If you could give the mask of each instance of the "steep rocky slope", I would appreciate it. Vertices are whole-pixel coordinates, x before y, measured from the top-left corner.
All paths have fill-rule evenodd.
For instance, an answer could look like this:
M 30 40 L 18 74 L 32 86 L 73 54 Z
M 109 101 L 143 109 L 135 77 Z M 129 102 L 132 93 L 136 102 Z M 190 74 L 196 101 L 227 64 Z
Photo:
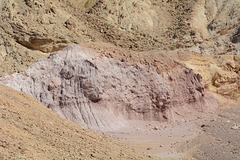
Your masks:
M 5 86 L 0 85 L 0 159 L 75 159 L 149 159 L 151 158 L 139 155 L 126 146 L 102 134 L 89 131 L 82 128 L 62 118 L 34 99 L 30 96 L 22 92 L 19 92 Z
M 196 33 L 196 37 L 199 43 L 194 44 L 198 47 L 192 47 L 194 51 L 198 53 L 211 55 L 218 54 L 240 54 L 240 48 L 239 42 L 236 41 L 236 35 L 239 28 L 240 22 L 240 1 L 236 0 L 222 1 L 224 0 L 198 0 L 195 5 L 193 9 L 191 21 L 191 27 Z
M 91 129 L 106 131 L 114 131 L 128 124 L 128 120 L 160 121 L 164 121 L 168 120 L 172 121 L 177 120 L 179 112 L 210 111 L 216 109 L 218 105 L 215 99 L 205 92 L 201 80 L 201 76 L 184 66 L 166 57 L 164 59 L 159 54 L 158 58 L 146 58 L 142 55 L 143 60 L 155 63 L 159 58 L 162 63 L 158 62 L 160 66 L 145 65 L 133 62 L 123 62 L 109 58 L 85 48 L 76 45 L 72 45 L 61 51 L 53 53 L 48 58 L 40 60 L 25 72 L 4 77 L 0 79 L 0 83 L 7 85 L 18 90 L 29 94 L 62 116 L 82 126 L 85 126 Z
M 218 94 L 215 96 L 217 96 L 224 101 L 223 98 L 231 99 L 240 102 L 240 56 L 238 55 L 228 55 L 208 56 L 204 56 L 197 54 L 188 54 L 189 58 L 190 59 L 180 62 L 186 64 L 187 67 L 191 68 L 195 71 L 194 72 L 198 73 L 203 76 L 203 81 L 205 85 L 205 88 L 213 93 Z M 229 103 L 228 99 L 226 103 Z
M 181 48 L 204 54 L 239 54 L 239 49 L 238 30 L 239 26 L 240 2 L 237 0 L 224 1 L 214 0 L 183 0 L 179 1 L 165 0 L 161 1 L 151 0 L 140 1 L 136 0 L 131 1 L 123 0 L 112 1 L 98 0 L 73 0 L 69 1 L 63 0 L 59 1 L 45 0 L 2 0 L 0 4 L 0 31 L 1 35 L 0 42 L 0 76 L 25 70 L 31 64 L 40 58 L 49 56 L 46 53 L 52 52 L 61 49 L 70 43 L 93 42 L 108 42 L 118 46 L 138 51 L 144 51 L 152 49 L 173 50 Z
M 135 52 L 119 48 L 113 45 L 108 44 L 104 43 L 86 43 L 85 46 L 90 48 L 98 52 L 107 57 L 116 59 L 127 62 L 138 62 L 143 64 L 150 65 L 149 64 L 155 67 L 157 72 L 165 79 L 169 79 L 169 77 L 176 76 L 180 73 L 176 66 L 180 66 L 190 68 L 196 73 L 200 74 L 202 78 L 202 82 L 206 91 L 208 91 L 215 95 L 215 97 L 223 103 L 229 103 L 230 98 L 234 103 L 240 100 L 240 90 L 239 86 L 240 80 L 240 72 L 239 68 L 240 64 L 240 55 L 219 55 L 215 56 L 207 55 L 209 56 L 178 50 L 180 51 L 164 51 L 156 50 L 144 52 Z M 184 86 L 183 84 L 180 85 Z M 178 94 L 175 95 L 178 96 Z

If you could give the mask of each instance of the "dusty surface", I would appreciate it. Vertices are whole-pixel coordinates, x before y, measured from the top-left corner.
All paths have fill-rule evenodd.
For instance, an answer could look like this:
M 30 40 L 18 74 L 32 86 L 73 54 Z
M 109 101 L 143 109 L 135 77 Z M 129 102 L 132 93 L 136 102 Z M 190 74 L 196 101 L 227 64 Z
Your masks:
M 105 135 L 84 129 L 69 121 L 59 116 L 28 95 L 22 92 L 19 92 L 5 86 L 0 85 L 0 159 L 75 159 L 149 159 L 148 157 L 142 156 L 136 153 L 130 148 L 123 144 L 112 139 Z
M 239 105 L 229 109 L 220 110 L 213 114 L 209 114 L 185 115 L 188 119 L 181 123 L 172 123 L 144 122 L 146 123 L 139 122 L 135 122 L 135 128 L 131 130 L 124 130 L 120 133 L 110 133 L 111 136 L 126 142 L 137 150 L 146 154 L 165 159 L 197 159 L 202 160 L 209 159 L 226 160 L 239 159 L 240 157 L 239 134 L 240 130 Z
M 123 0 L 112 1 L 98 0 L 74 0 L 68 1 L 38 0 L 2 0 L 0 4 L 0 31 L 1 35 L 0 42 L 0 76 L 26 70 L 28 66 L 40 58 L 49 56 L 47 53 L 61 49 L 70 43 L 95 42 L 107 42 L 125 48 L 137 51 L 145 51 L 159 48 L 163 50 L 175 50 L 180 48 L 203 54 L 213 55 L 218 54 L 239 54 L 239 32 L 240 2 L 237 0 L 223 1 L 215 0 L 179 1 L 165 0 L 161 1 L 151 0 L 141 1 L 135 0 L 131 1 Z
M 191 121 L 186 121 L 178 124 L 174 123 L 169 123 L 147 122 L 135 122 L 135 126 L 134 130 L 124 130 L 120 133 L 110 133 L 111 136 L 123 141 L 127 142 L 130 146 L 134 147 L 137 151 L 142 152 L 145 154 L 164 159 L 189 159 L 193 158 L 193 154 L 195 150 L 195 146 L 187 148 L 182 149 L 184 148 L 179 144 L 183 145 L 187 142 L 197 137 L 202 132 L 200 127 L 195 123 L 200 119 L 199 117 Z
M 192 148 L 195 148 L 195 152 L 193 153 L 193 157 L 197 159 L 215 159 L 224 160 L 239 159 L 240 157 L 239 150 L 240 148 L 239 143 L 240 139 L 239 135 L 240 131 L 240 127 L 239 122 L 240 122 L 239 113 L 239 105 L 233 108 L 221 111 L 214 116 L 212 116 L 209 120 L 204 122 L 198 123 L 200 127 L 201 125 L 202 131 L 200 135 L 192 140 L 187 141 L 183 144 L 179 146 L 180 150 L 181 151 Z
M 240 37 L 240 0 L 178 0 L 158 0 L 118 0 L 114 1 L 100 0 L 0 0 L 0 76 L 25 71 L 31 64 L 44 57 L 48 57 L 50 52 L 61 50 L 70 43 L 80 43 L 89 48 L 101 58 L 93 56 L 89 59 L 85 57 L 85 61 L 67 61 L 56 76 L 54 70 L 48 70 L 49 65 L 34 69 L 32 75 L 28 74 L 21 77 L 26 84 L 21 86 L 19 79 L 9 81 L 9 85 L 24 90 L 63 116 L 88 127 L 94 125 L 98 129 L 103 127 L 105 131 L 115 129 L 110 134 L 114 137 L 128 142 L 139 151 L 163 158 L 204 159 L 239 159 L 239 107 L 230 109 L 240 103 Z M 0 160 L 3 156 L 7 159 L 30 158 L 40 159 L 52 157 L 58 159 L 63 157 L 70 158 L 82 157 L 88 159 L 110 159 L 109 153 L 113 159 L 142 159 L 139 155 L 125 150 L 125 146 L 117 145 L 101 134 L 102 139 L 98 139 L 99 134 L 80 129 L 75 125 L 64 120 L 24 94 L 0 86 L 0 108 L 2 116 L 0 120 Z M 102 112 L 102 108 L 92 111 L 99 103 L 109 102 L 101 106 L 113 106 L 112 98 L 118 109 Z M 219 101 L 221 108 L 228 109 L 216 114 L 202 114 L 202 111 L 213 111 L 217 106 L 215 98 Z M 73 87 L 59 90 L 59 86 L 67 86 L 69 81 L 71 85 L 80 84 L 78 98 Z M 80 63 L 78 74 L 72 74 L 76 62 Z M 83 110 L 74 109 L 65 106 L 86 106 Z M 86 117 L 76 118 L 76 113 L 84 113 Z M 148 121 L 149 120 L 165 121 L 169 119 L 176 123 Z M 45 71 L 49 73 L 38 77 L 33 76 Z M 114 70 L 110 75 L 104 72 L 109 69 Z M 131 113 L 127 114 L 126 108 L 130 108 Z M 75 80 L 68 80 L 72 75 Z M 121 123 L 122 128 L 117 130 Z M 61 62 L 56 58 L 56 63 Z M 80 146 L 80 152 L 76 146 Z M 203 54 L 193 54 L 192 52 Z
M 206 141 L 210 143 L 202 143 L 201 139 L 212 140 L 208 133 L 203 131 L 201 126 L 209 123 L 216 122 L 214 125 L 223 125 L 222 121 L 218 121 L 217 115 L 198 112 L 196 111 L 205 111 L 211 108 L 213 103 L 207 104 L 211 107 L 209 108 L 204 104 L 204 108 L 199 107 L 198 101 L 192 101 L 188 106 L 183 107 L 187 101 L 177 101 L 192 94 L 185 94 L 187 87 L 183 87 L 183 93 L 181 93 L 181 87 L 185 83 L 189 84 L 183 76 L 187 66 L 203 75 L 203 80 L 205 87 L 209 92 L 214 93 L 211 72 L 206 72 L 206 68 L 212 65 L 219 68 L 217 71 L 227 70 L 229 65 L 235 67 L 228 73 L 237 74 L 236 70 L 238 65 L 237 56 L 227 56 L 222 64 L 224 56 L 211 56 L 205 57 L 185 52 L 165 52 L 156 50 L 152 51 L 139 53 L 116 47 L 116 46 L 104 43 L 89 43 L 84 45 L 92 49 L 79 47 L 77 53 L 73 52 L 74 47 L 70 46 L 64 50 L 53 54 L 48 59 L 40 61 L 24 73 L 10 76 L 2 78 L 3 82 L 7 82 L 9 86 L 28 92 L 61 115 L 81 125 L 94 129 L 106 131 L 113 137 L 124 141 L 138 151 L 149 155 L 164 158 L 177 159 L 181 158 L 186 159 L 196 158 L 201 159 L 205 159 L 211 157 L 212 151 L 203 150 L 214 142 Z M 112 105 L 110 104 L 101 107 L 101 111 L 106 107 L 108 108 L 106 112 L 100 112 L 94 108 L 102 104 L 101 101 L 107 101 L 106 97 L 110 97 L 114 96 L 113 92 L 105 87 L 97 83 L 95 75 L 99 81 L 106 84 L 111 82 L 113 77 L 117 77 L 120 81 L 124 76 L 116 70 L 117 66 L 121 66 L 122 70 L 128 69 L 130 72 L 136 65 L 140 69 L 137 75 L 134 70 L 133 75 L 124 78 L 133 85 L 134 83 L 130 77 L 135 77 L 135 79 L 142 79 L 147 75 L 148 79 L 153 75 L 161 77 L 161 85 L 167 86 L 167 93 L 170 93 L 169 105 L 166 109 L 170 111 L 175 116 L 170 116 L 161 111 L 159 112 L 158 116 L 152 116 L 149 111 L 141 111 L 133 110 L 128 112 L 123 111 L 126 109 L 110 109 Z M 68 81 L 62 83 L 64 77 L 68 79 L 78 75 L 72 74 L 69 68 L 74 67 L 75 61 L 82 70 L 79 75 L 91 75 L 90 71 L 99 74 L 92 74 L 87 81 L 81 81 L 83 88 L 79 90 L 78 95 L 82 95 L 82 101 L 76 101 L 68 96 L 75 94 L 66 92 L 69 89 L 61 89 L 69 95 L 62 99 L 63 93 L 59 96 L 57 89 L 59 84 L 64 88 L 64 84 Z M 146 101 L 148 96 L 144 95 L 144 101 L 141 101 L 141 96 L 135 101 L 129 101 L 129 94 L 123 96 L 119 91 L 116 97 L 110 99 L 110 103 L 114 102 L 114 107 L 125 106 L 124 97 L 128 97 L 127 101 L 135 106 L 142 107 L 137 103 L 153 103 Z M 236 98 L 230 96 L 226 97 L 222 96 L 216 97 L 221 100 L 222 108 L 231 107 L 229 98 L 231 98 L 232 106 L 236 104 Z M 112 70 L 113 75 L 108 77 L 108 83 L 101 79 L 101 73 L 107 73 Z M 53 75 L 52 63 L 55 64 L 54 70 L 58 69 L 59 76 Z M 43 72 L 42 76 L 52 77 L 50 79 L 37 76 L 39 72 L 39 67 Z M 175 123 L 165 122 L 158 123 L 167 117 L 170 121 L 176 119 Z M 132 90 L 137 91 L 143 82 L 138 82 Z M 39 96 L 38 92 L 41 87 L 40 82 L 44 82 L 43 91 Z M 154 73 L 145 67 L 150 65 L 155 68 Z M 111 62 L 111 67 L 103 67 L 105 62 Z M 232 83 L 238 85 L 238 79 L 233 79 Z M 132 92 L 133 95 L 138 96 L 142 92 Z M 44 96 L 42 93 L 51 93 L 52 96 Z M 88 105 L 91 111 L 83 112 Z M 231 150 L 232 145 L 227 145 L 225 149 Z M 60 64 L 63 63 L 65 67 L 57 69 Z M 219 154 L 223 151 L 223 148 L 215 151 Z M 73 106 L 80 107 L 77 113 Z M 121 86 L 125 84 L 131 88 L 126 82 L 122 81 Z M 145 88 L 145 93 L 153 91 Z M 232 94 L 240 92 L 234 90 L 233 89 Z M 151 85 L 156 84 L 153 78 Z M 35 85 L 31 85 L 30 81 L 34 81 Z M 92 65 L 86 65 L 86 60 Z M 83 124 L 81 120 L 81 117 L 85 119 Z M 64 106 L 59 102 L 66 102 Z M 77 57 L 71 58 L 75 53 Z M 25 81 L 28 85 L 21 84 Z M 74 80 L 70 83 L 74 86 Z M 17 75 L 16 81 L 12 82 Z M 198 87 L 199 84 L 192 83 Z M 61 57 L 65 60 L 62 63 Z M 142 74 L 141 78 L 136 77 Z M 179 78 L 182 81 L 176 82 Z M 48 61 L 47 66 L 44 61 Z M 105 88 L 103 93 L 101 88 Z M 48 101 L 53 96 L 53 100 Z M 107 93 L 110 95 L 102 96 Z M 113 100 L 119 100 L 115 103 Z M 66 105 L 68 104 L 77 104 L 75 105 Z M 67 60 L 69 56 L 71 60 Z M 91 66 L 95 68 L 91 70 Z M 211 81 L 210 85 L 207 81 Z M 220 85 L 228 85 L 224 83 Z M 191 110 L 196 106 L 195 110 Z M 220 133 L 220 130 L 215 133 Z M 76 105 L 82 103 L 83 105 Z M 117 106 L 118 103 L 122 105 Z M 81 109 L 81 106 L 85 107 Z
M 239 122 L 239 107 L 223 111 L 218 114 L 188 114 L 182 115 L 185 119 L 182 123 L 177 123 L 132 121 L 132 128 L 127 127 L 123 128 L 118 132 L 107 132 L 114 138 L 126 142 L 125 144 L 114 141 L 103 134 L 93 132 L 80 128 L 74 124 L 60 117 L 56 114 L 25 93 L 19 92 L 4 86 L 0 85 L 1 92 L 0 95 L 0 107 L 1 113 L 0 124 L 0 157 L 7 159 L 31 158 L 38 159 L 66 158 L 99 159 L 148 159 L 148 157 L 139 156 L 136 152 L 132 152 L 129 146 L 134 147 L 136 151 L 151 155 L 152 160 L 154 156 L 166 159 L 223 159 L 227 160 L 239 158 Z
M 237 107 L 230 109 L 222 111 L 219 113 L 217 119 L 206 124 L 202 127 L 207 137 L 208 143 L 204 142 L 199 148 L 197 152 L 195 153 L 195 157 L 199 159 L 217 159 L 221 160 L 228 159 L 240 159 L 240 151 L 239 153 L 240 147 L 240 135 L 239 137 L 240 131 L 240 111 L 239 113 L 240 106 L 237 106 Z
M 174 113 L 178 123 L 173 123 L 146 121 L 135 121 L 127 122 L 127 125 L 123 125 L 120 130 L 116 130 L 116 125 L 113 125 L 116 131 L 108 132 L 112 137 L 125 141 L 129 145 L 133 147 L 138 151 L 152 156 L 156 156 L 161 158 L 180 159 L 178 158 L 189 159 L 193 158 L 204 159 L 212 157 L 212 151 L 204 150 L 205 146 L 209 148 L 209 145 L 214 144 L 212 141 L 207 141 L 210 143 L 202 144 L 200 143 L 202 139 L 212 140 L 212 137 L 210 137 L 202 131 L 202 124 L 206 125 L 213 120 L 217 120 L 216 115 L 213 114 L 209 116 L 198 112 L 193 112 L 189 113 L 188 108 L 177 110 Z M 177 95 L 179 92 L 179 86 L 174 83 L 171 84 L 169 80 L 169 75 L 173 79 L 177 78 L 178 76 L 187 66 L 203 76 L 203 80 L 206 89 L 213 93 L 215 90 L 211 90 L 213 83 L 208 83 L 213 77 L 210 72 L 206 72 L 207 68 L 211 65 L 218 67 L 217 71 L 227 70 L 230 75 L 238 73 L 238 61 L 236 60 L 239 56 L 225 56 L 224 63 L 222 63 L 224 56 L 212 56 L 204 57 L 200 55 L 197 55 L 186 52 L 166 52 L 155 50 L 155 51 L 139 53 L 120 48 L 113 45 L 102 43 L 92 43 L 84 45 L 91 48 L 92 48 L 92 52 L 102 58 L 106 57 L 110 58 L 114 58 L 111 63 L 114 64 L 114 61 L 119 60 L 118 63 L 128 66 L 132 64 L 139 63 L 139 66 L 143 65 L 152 65 L 156 70 L 156 71 L 166 83 L 165 85 L 175 85 L 176 93 Z M 220 96 L 219 100 L 222 100 L 223 108 L 231 106 L 228 98 L 224 96 Z M 96 57 L 88 60 L 99 68 Z M 229 96 L 228 97 L 232 99 L 232 105 L 236 104 L 236 98 Z M 232 145 L 227 145 L 225 149 L 232 150 Z M 224 150 L 220 148 L 215 151 L 219 154 Z M 238 84 L 238 79 L 233 79 L 233 84 Z M 216 121 L 217 125 L 223 125 L 222 122 Z M 194 107 L 194 103 L 191 103 L 190 107 Z M 17 82 L 9 84 L 11 85 L 18 84 Z M 232 94 L 239 92 L 233 90 Z M 54 85 L 51 81 L 49 90 L 53 84 Z M 45 64 L 40 61 L 39 64 Z M 216 134 L 221 132 L 220 129 Z M 84 56 L 83 52 L 80 56 Z M 228 85 L 223 83 L 220 85 Z M 47 65 L 47 68 L 52 65 Z M 63 74 L 68 77 L 68 74 Z M 93 88 L 92 93 L 95 93 Z M 233 136 L 236 136 L 235 131 Z M 21 85 L 15 85 L 19 87 Z M 25 85 L 25 87 L 30 85 Z

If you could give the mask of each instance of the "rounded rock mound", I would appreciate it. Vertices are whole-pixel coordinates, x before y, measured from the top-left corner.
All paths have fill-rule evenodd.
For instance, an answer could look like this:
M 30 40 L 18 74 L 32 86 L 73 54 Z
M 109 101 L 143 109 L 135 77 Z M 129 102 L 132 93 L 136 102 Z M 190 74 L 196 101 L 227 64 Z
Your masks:
M 164 79 L 156 70 L 154 66 L 131 62 L 123 62 L 110 58 L 105 57 L 87 48 L 77 45 L 70 45 L 63 50 L 53 53 L 47 58 L 40 60 L 23 73 L 15 74 L 1 78 L 0 83 L 5 84 L 20 91 L 26 92 L 63 117 L 80 125 L 94 130 L 109 131 L 114 131 L 128 125 L 130 120 L 157 121 L 175 120 L 178 111 L 188 112 L 193 110 L 198 111 L 204 111 L 217 106 L 217 103 L 207 95 L 201 82 L 201 76 L 195 73 L 191 70 L 177 63 L 175 67 L 167 72 L 172 76 Z

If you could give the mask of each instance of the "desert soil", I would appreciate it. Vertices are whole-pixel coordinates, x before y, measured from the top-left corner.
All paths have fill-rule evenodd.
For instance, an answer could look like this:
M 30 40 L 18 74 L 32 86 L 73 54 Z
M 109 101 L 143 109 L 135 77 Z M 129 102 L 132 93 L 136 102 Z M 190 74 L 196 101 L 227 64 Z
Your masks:
M 6 86 L 0 85 L 0 159 L 13 159 L 59 159 L 113 159 L 150 159 L 149 157 L 143 156 L 135 152 L 128 146 L 101 133 L 98 133 L 84 129 L 77 125 L 61 117 L 54 112 L 42 105 L 42 104 L 25 93 L 16 91 Z
M 215 113 L 192 115 L 192 118 L 183 120 L 183 122 L 175 123 L 167 123 L 149 122 L 135 122 L 135 125 L 132 130 L 127 129 L 122 131 L 122 133 L 108 133 L 113 137 L 120 140 L 124 141 L 134 148 L 138 151 L 143 153 L 154 157 L 158 157 L 162 159 L 187 159 L 192 160 L 196 159 L 205 160 L 227 160 L 240 159 L 240 135 L 240 105 L 227 109 L 222 109 Z
M 201 141 L 202 143 L 201 142 L 198 149 L 194 154 L 194 156 L 198 159 L 206 159 L 227 160 L 240 159 L 240 105 L 237 106 L 233 108 L 220 111 L 217 115 L 216 119 L 212 119 L 209 123 L 203 124 L 201 126 L 204 133 L 197 138 L 196 141 Z
M 230 114 L 229 117 L 234 117 L 234 111 L 224 109 L 218 113 L 185 112 L 187 111 L 178 112 L 179 116 L 178 121 L 173 123 L 161 122 L 133 121 L 130 126 L 114 132 L 106 133 L 116 139 L 125 142 L 125 146 L 130 146 L 140 153 L 143 153 L 152 157 L 158 157 L 164 159 L 218 159 L 222 153 L 228 157 L 231 151 L 238 150 L 230 143 L 229 145 L 225 145 L 226 148 L 217 148 L 219 144 L 217 144 L 218 136 L 226 131 L 236 123 L 237 123 L 238 118 L 235 114 L 236 120 L 228 122 L 229 126 L 225 126 L 221 118 L 221 114 Z M 107 57 L 109 57 L 123 61 L 130 62 L 136 62 L 153 65 L 157 68 L 159 68 L 159 74 L 165 71 L 165 73 L 174 60 L 190 66 L 200 72 L 201 71 L 199 66 L 204 67 L 208 65 L 208 61 L 213 63 L 213 65 L 224 68 L 225 65 L 222 66 L 215 62 L 214 63 L 206 58 L 196 54 L 190 56 L 185 52 L 172 52 L 152 51 L 139 53 L 120 48 L 113 45 L 102 43 L 89 43 L 84 45 Z M 210 126 L 223 126 L 213 135 L 209 136 L 211 134 Z M 238 129 L 233 131 L 233 142 L 239 138 L 238 133 Z M 206 78 L 205 84 L 208 79 L 212 79 L 210 73 L 205 72 L 204 79 Z M 222 106 L 223 109 L 230 106 L 230 99 L 225 98 L 224 103 L 228 102 L 228 106 Z M 211 148 L 205 149 L 214 144 L 216 148 L 216 152 L 212 152 Z M 223 139 L 219 143 L 224 144 L 228 139 L 221 138 Z M 160 62 L 155 64 L 153 60 L 157 58 Z M 229 56 L 233 58 L 231 62 L 235 64 L 234 56 Z M 50 155 L 53 153 L 47 153 L 43 150 L 43 154 Z M 164 65 L 163 61 L 167 61 L 168 66 Z M 237 79 L 234 79 L 233 83 L 238 83 Z M 15 155 L 10 154 L 9 157 L 14 157 Z M 77 157 L 83 155 L 73 154 Z M 89 157 L 91 151 L 87 151 Z M 64 154 L 69 151 L 63 150 Z M 52 135 L 49 137 L 54 137 L 57 135 Z M 70 139 L 70 141 L 75 141 L 75 139 Z M 9 148 L 8 148 L 4 152 L 8 152 Z M 237 154 L 233 154 L 233 156 L 238 156 Z M 121 159 L 121 157 L 117 157 L 116 159 Z M 114 145 L 110 144 L 110 146 L 115 147 Z M 18 125 L 22 125 L 20 121 Z M 25 155 L 25 151 L 21 153 Z M 33 105 L 31 110 L 34 110 Z M 30 120 L 25 122 L 30 123 Z M 45 136 L 43 135 L 35 135 L 38 136 Z M 60 144 L 57 148 L 62 146 Z M 225 152 L 227 149 L 229 153 Z M 100 152 L 102 151 L 95 148 Z M 214 125 L 210 124 L 214 122 Z M 101 159 L 101 156 L 97 157 Z M 47 129 L 44 131 L 48 132 Z M 232 101 L 233 105 L 234 99 Z M 173 57 L 175 58 L 168 58 Z
M 98 133 L 84 129 L 62 118 L 35 100 L 30 96 L 0 85 L 0 159 L 147 159 L 152 159 L 156 157 L 164 159 L 196 159 L 231 160 L 240 159 L 240 51 L 240 0 L 181 0 L 177 1 L 171 0 L 146 0 L 142 1 L 136 0 L 118 0 L 114 1 L 96 0 L 0 0 L 0 77 L 10 74 L 24 71 L 42 57 L 48 57 L 51 52 L 60 50 L 71 43 L 82 44 L 97 51 L 108 58 L 112 58 L 125 62 L 134 62 L 154 66 L 162 77 L 172 64 L 176 62 L 189 68 L 202 76 L 205 89 L 217 99 L 222 106 L 218 111 L 212 113 L 188 112 L 178 113 L 180 118 L 175 122 L 153 122 L 133 121 L 130 126 L 114 132 Z M 141 153 L 148 155 L 144 157 Z M 133 147 L 138 153 L 133 151 Z

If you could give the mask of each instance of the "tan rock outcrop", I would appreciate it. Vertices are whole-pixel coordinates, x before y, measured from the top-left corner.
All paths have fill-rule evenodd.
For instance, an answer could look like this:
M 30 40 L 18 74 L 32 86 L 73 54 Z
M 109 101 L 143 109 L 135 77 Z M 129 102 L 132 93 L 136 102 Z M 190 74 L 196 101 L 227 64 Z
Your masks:
M 239 44 L 234 41 L 234 35 L 237 31 L 239 27 L 240 7 L 240 1 L 236 0 L 223 1 L 215 0 L 198 0 L 194 6 L 193 5 L 193 10 L 191 18 L 191 27 L 196 34 L 196 38 L 193 47 L 192 45 L 190 50 L 199 53 L 207 55 L 213 55 L 220 54 L 218 55 L 227 54 L 239 54 Z M 196 42 L 200 40 L 200 43 Z
M 189 54 L 190 59 L 183 61 L 181 61 L 181 63 L 185 63 L 188 67 L 193 69 L 195 72 L 200 74 L 203 78 L 203 83 L 205 84 L 205 88 L 213 93 L 216 93 L 221 96 L 228 99 L 229 98 L 233 100 L 240 100 L 240 76 L 239 72 L 240 66 L 240 56 L 236 55 L 232 55 L 212 56 L 204 56 L 196 54 Z
M 239 1 L 235 0 L 225 1 L 208 0 L 190 1 L 171 1 L 165 0 L 161 1 L 149 0 L 142 1 L 136 0 L 99 1 L 95 0 L 62 0 L 58 1 L 50 0 L 1 0 L 0 7 L 0 76 L 24 71 L 33 63 L 39 59 L 48 56 L 48 53 L 62 49 L 70 43 L 101 42 L 107 42 L 125 48 L 137 51 L 145 51 L 154 49 L 171 50 L 175 50 L 181 48 L 203 54 L 239 54 L 239 43 L 236 43 L 236 35 L 239 24 Z

